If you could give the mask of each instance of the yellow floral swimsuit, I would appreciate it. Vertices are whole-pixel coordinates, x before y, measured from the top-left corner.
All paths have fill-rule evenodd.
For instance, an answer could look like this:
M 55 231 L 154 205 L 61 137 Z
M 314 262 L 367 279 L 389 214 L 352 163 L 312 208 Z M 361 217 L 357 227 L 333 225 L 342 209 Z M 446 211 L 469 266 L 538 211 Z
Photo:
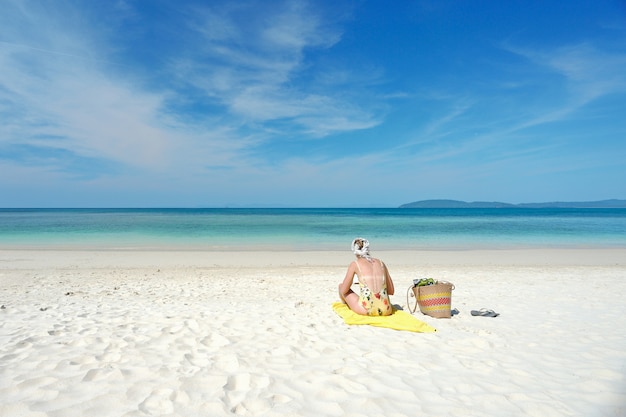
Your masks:
M 360 295 L 359 300 L 361 304 L 366 310 L 369 316 L 386 316 L 392 314 L 392 307 L 387 293 L 385 269 L 382 261 L 378 260 L 381 264 L 383 270 L 382 285 L 379 292 L 374 293 L 361 278 L 361 270 L 358 262 L 356 262 L 358 270 L 358 275 L 359 279 L 358 282 L 360 289 Z

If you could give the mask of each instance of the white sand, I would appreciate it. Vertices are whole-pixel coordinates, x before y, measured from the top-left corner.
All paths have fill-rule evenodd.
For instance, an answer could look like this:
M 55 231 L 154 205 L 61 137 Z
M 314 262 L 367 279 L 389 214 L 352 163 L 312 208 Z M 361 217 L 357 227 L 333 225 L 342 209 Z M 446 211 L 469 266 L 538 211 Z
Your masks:
M 554 250 L 380 252 L 374 254 L 387 262 L 397 288 L 393 303 L 406 306 L 406 291 L 413 278 L 429 276 L 454 282 L 453 305 L 461 314 L 448 320 L 415 315 L 438 329 L 436 334 L 419 334 L 372 327 L 346 325 L 329 307 L 336 299 L 336 288 L 353 256 L 348 252 L 230 252 L 0 251 L 0 351 L 0 417 L 29 416 L 222 416 L 226 415 L 273 416 L 623 416 L 626 412 L 626 250 Z M 471 317 L 470 311 L 486 306 L 502 314 L 498 318 Z

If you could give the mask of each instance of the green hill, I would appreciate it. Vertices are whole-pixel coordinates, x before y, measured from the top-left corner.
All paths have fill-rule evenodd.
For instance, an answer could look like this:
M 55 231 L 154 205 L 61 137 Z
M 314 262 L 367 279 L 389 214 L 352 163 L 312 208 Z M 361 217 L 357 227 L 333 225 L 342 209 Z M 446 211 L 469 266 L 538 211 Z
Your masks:
M 613 199 L 597 201 L 579 202 L 555 202 L 533 203 L 527 203 L 513 204 L 501 202 L 468 202 L 456 200 L 438 199 L 440 200 L 423 200 L 401 205 L 400 208 L 626 208 L 626 200 Z

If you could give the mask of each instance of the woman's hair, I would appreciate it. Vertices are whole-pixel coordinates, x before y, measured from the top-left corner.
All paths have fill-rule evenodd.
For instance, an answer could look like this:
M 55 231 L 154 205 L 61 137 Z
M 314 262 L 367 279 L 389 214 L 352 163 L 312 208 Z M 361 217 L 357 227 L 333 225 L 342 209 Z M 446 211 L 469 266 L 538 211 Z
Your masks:
M 351 248 L 354 254 L 359 257 L 363 257 L 369 260 L 370 259 L 369 246 L 369 240 L 362 238 L 356 238 L 352 241 Z

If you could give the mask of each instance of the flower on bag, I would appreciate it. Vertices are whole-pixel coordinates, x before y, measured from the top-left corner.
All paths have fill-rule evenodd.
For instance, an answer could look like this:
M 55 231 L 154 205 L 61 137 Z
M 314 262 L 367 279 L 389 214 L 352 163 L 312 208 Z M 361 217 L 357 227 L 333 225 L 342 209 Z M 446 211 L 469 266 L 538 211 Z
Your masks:
M 377 299 L 381 299 L 381 294 L 380 293 L 376 293 L 375 296 Z

